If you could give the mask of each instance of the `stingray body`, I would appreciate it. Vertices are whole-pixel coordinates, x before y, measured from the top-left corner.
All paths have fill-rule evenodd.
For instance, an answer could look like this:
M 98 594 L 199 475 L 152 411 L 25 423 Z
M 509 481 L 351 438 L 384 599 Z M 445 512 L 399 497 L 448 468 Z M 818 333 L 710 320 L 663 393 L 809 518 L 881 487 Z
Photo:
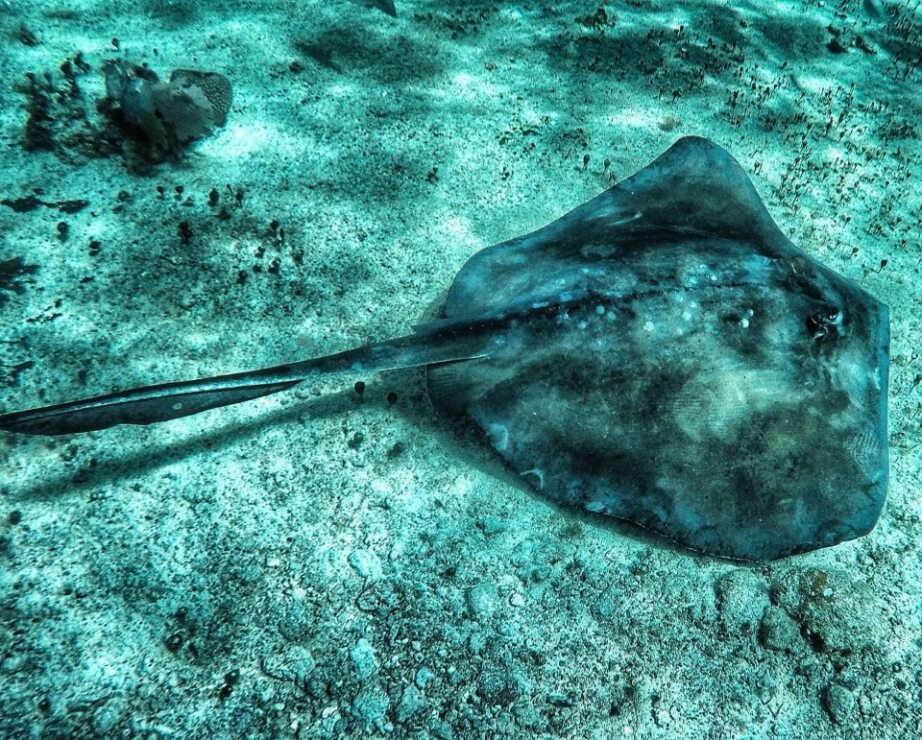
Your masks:
M 485 430 L 492 445 L 528 483 L 555 500 L 634 522 L 695 550 L 738 559 L 767 560 L 856 538 L 874 527 L 886 495 L 888 462 L 886 409 L 889 329 L 887 308 L 855 284 L 810 259 L 778 230 L 744 172 L 726 151 L 703 138 L 682 139 L 640 172 L 536 232 L 485 249 L 470 258 L 451 286 L 441 318 L 408 336 L 325 357 L 253 372 L 154 386 L 0 417 L 0 428 L 18 432 L 56 434 L 165 420 L 279 391 L 316 374 L 427 365 L 427 386 L 434 405 L 446 413 L 467 415 Z

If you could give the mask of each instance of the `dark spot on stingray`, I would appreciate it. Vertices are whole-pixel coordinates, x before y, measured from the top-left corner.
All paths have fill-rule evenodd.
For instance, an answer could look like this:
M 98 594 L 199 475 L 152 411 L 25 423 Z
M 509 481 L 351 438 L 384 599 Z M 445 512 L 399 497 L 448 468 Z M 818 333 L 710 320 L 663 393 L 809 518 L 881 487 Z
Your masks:
M 889 327 L 888 308 L 858 286 L 807 256 L 778 230 L 741 167 L 724 149 L 702 138 L 685 137 L 641 171 L 541 229 L 482 250 L 469 259 L 451 284 L 440 319 L 418 327 L 414 334 L 292 364 L 198 380 L 167 383 L 0 416 L 0 430 L 36 434 L 65 434 L 164 421 L 281 391 L 327 372 L 360 375 L 387 369 L 426 366 L 428 396 L 443 414 L 471 418 L 510 467 L 546 497 L 635 523 L 694 550 L 737 559 L 768 560 L 857 538 L 873 529 L 885 499 L 888 475 L 887 402 Z
M 824 341 L 838 335 L 839 331 L 838 327 L 841 325 L 843 319 L 841 311 L 836 307 L 826 307 L 813 313 L 808 317 L 806 322 L 808 330 L 815 341 L 820 342 Z

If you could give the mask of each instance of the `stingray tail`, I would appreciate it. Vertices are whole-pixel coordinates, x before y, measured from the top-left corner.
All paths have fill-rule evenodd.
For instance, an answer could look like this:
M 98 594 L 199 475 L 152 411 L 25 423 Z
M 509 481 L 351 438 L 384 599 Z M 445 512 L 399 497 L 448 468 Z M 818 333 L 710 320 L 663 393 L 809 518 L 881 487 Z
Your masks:
M 272 394 L 288 389 L 309 378 L 332 373 L 363 373 L 475 358 L 486 356 L 488 341 L 474 325 L 447 324 L 442 328 L 361 347 L 328 356 L 257 370 L 186 381 L 158 384 L 50 406 L 0 415 L 0 429 L 11 432 L 46 435 L 58 435 L 98 430 L 121 424 L 143 425 L 174 419 Z

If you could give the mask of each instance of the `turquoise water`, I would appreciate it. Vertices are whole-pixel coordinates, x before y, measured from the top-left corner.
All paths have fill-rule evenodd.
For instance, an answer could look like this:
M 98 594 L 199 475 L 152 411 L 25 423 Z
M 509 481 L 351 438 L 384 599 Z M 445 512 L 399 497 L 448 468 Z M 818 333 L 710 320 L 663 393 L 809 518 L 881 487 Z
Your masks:
M 5 737 L 116 736 L 241 737 L 908 737 L 922 720 L 920 509 L 920 156 L 922 13 L 918 2 L 519 4 L 397 2 L 395 18 L 366 3 L 112 1 L 9 4 L 2 16 L 0 247 L 0 406 L 5 412 L 143 384 L 273 365 L 401 335 L 435 316 L 457 271 L 477 250 L 544 225 L 647 164 L 684 134 L 705 136 L 727 148 L 743 166 L 782 231 L 807 252 L 888 304 L 891 312 L 890 490 L 881 520 L 866 537 L 766 565 L 746 566 L 683 551 L 605 518 L 557 507 L 507 471 L 474 430 L 435 415 L 419 370 L 352 378 L 312 381 L 276 396 L 163 424 L 48 438 L 0 433 L 0 601 L 0 735 Z M 112 67 L 117 62 L 149 82 L 174 124 L 165 134 L 143 105 L 112 106 Z M 185 77 L 191 110 L 170 97 L 170 71 L 220 73 L 234 90 L 225 122 L 202 77 Z

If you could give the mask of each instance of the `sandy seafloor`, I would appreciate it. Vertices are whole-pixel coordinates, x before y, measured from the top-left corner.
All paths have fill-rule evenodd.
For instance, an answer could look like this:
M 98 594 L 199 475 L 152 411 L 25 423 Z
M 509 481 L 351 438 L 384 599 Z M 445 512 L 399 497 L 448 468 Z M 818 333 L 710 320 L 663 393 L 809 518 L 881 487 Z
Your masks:
M 890 304 L 892 321 L 890 494 L 880 524 L 866 538 L 763 566 L 743 566 L 682 551 L 611 520 L 561 509 L 518 484 L 476 434 L 434 415 L 419 370 L 311 383 L 293 392 L 165 424 L 52 439 L 0 434 L 0 737 L 688 737 L 910 737 L 922 724 L 922 431 L 920 176 L 922 9 L 912 2 L 648 2 L 596 3 L 453 3 L 399 0 L 397 19 L 358 2 L 54 1 L 2 2 L 1 198 L 89 201 L 80 212 L 0 210 L 0 408 L 11 410 L 146 383 L 269 365 L 403 334 L 433 315 L 456 271 L 478 249 L 545 224 L 646 164 L 683 134 L 703 134 L 728 148 L 747 170 L 781 229 L 811 254 Z M 99 123 L 100 63 L 124 54 L 166 76 L 173 67 L 220 71 L 233 80 L 235 98 L 227 125 L 174 162 L 139 173 L 122 156 L 89 157 L 76 104 L 51 110 L 54 151 L 25 150 L 25 73 L 53 73 L 78 51 L 92 68 L 77 77 L 88 119 Z

